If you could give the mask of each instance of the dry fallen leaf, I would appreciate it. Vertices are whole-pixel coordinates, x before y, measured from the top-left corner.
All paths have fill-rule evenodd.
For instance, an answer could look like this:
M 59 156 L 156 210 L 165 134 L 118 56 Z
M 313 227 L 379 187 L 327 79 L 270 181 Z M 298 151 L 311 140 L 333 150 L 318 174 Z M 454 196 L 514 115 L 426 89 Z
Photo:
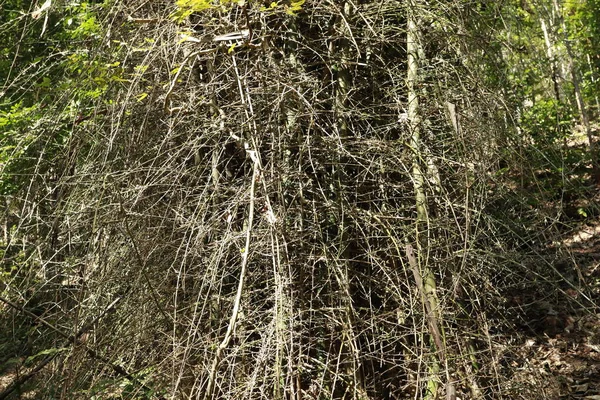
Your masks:
M 584 384 L 578 385 L 574 385 L 572 388 L 574 392 L 578 393 L 582 393 L 586 392 L 589 388 L 589 384 L 585 383 Z

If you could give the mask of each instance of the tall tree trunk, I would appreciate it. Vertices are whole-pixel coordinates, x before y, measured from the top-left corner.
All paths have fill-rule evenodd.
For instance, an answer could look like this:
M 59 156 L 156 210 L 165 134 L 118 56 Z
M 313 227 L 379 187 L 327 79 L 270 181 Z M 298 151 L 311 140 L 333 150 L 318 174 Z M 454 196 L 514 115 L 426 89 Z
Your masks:
M 581 91 L 579 73 L 576 65 L 572 48 L 569 37 L 569 31 L 562 12 L 562 8 L 557 0 L 553 0 L 553 5 L 558 18 L 559 18 L 563 33 L 563 41 L 567 55 L 568 68 L 572 79 L 574 91 L 581 122 L 585 130 L 588 141 L 588 145 L 592 167 L 592 176 L 595 183 L 600 184 L 600 167 L 598 164 L 598 158 L 590 123 L 586 104 Z
M 586 56 L 588 66 L 590 75 L 591 81 L 595 88 L 597 85 L 597 79 L 594 68 L 592 64 L 590 55 L 589 52 Z M 597 93 L 599 92 L 595 91 L 595 98 L 596 114 L 597 116 L 600 111 L 600 99 Z
M 421 129 L 421 113 L 418 94 L 419 86 L 419 56 L 423 53 L 420 43 L 420 32 L 416 12 L 418 5 L 418 0 L 411 0 L 407 8 L 407 65 L 408 119 L 410 134 L 410 146 L 413 152 L 412 175 L 416 204 L 415 240 L 417 248 L 417 256 L 413 254 L 412 246 L 408 245 L 406 251 L 407 257 L 421 295 L 424 311 L 427 314 L 429 333 L 436 351 L 431 361 L 430 374 L 427 384 L 426 399 L 437 398 L 440 365 L 445 363 L 445 338 L 441 328 L 435 276 L 429 265 L 427 235 L 429 220 L 425 190 L 424 165 L 428 155 L 424 152 L 420 137 Z M 448 383 L 446 390 L 448 398 L 453 398 L 454 388 Z
M 553 87 L 556 101 L 560 103 L 561 99 L 559 79 L 557 64 L 554 52 L 554 48 L 548 28 L 545 21 L 543 17 L 540 17 L 540 24 L 543 32 L 546 49 L 547 58 L 551 64 L 551 68 Z

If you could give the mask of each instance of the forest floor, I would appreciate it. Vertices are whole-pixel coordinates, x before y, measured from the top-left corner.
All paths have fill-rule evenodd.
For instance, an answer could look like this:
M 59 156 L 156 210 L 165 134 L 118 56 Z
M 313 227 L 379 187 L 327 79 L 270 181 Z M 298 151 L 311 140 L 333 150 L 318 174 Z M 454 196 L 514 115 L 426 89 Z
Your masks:
M 538 293 L 534 290 L 516 295 L 512 305 L 520 310 L 526 324 L 522 325 L 518 341 L 510 345 L 508 364 L 503 372 L 512 369 L 511 387 L 501 391 L 512 394 L 510 398 L 521 399 L 577 399 L 600 400 L 600 309 L 596 306 L 600 293 L 600 218 L 595 221 L 584 223 L 561 239 L 548 246 L 548 251 L 556 254 L 557 250 L 569 257 L 553 264 L 562 276 L 574 276 L 573 280 L 565 279 L 565 283 L 570 281 L 575 283 L 563 284 L 557 293 Z

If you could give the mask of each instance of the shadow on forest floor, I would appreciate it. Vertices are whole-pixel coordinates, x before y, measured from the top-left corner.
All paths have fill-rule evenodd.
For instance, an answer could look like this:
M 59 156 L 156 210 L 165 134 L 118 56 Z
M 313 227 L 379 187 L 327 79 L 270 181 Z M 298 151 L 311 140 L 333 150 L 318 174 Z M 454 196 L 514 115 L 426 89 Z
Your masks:
M 559 279 L 554 290 L 521 290 L 507 295 L 508 308 L 512 310 L 520 322 L 516 324 L 520 338 L 517 346 L 511 345 L 511 350 L 503 353 L 503 370 L 512 376 L 504 393 L 510 393 L 513 399 L 577 399 L 600 400 L 600 310 L 597 303 L 600 292 L 600 217 L 593 220 L 582 223 L 575 229 L 557 240 L 538 253 L 538 257 L 548 258 L 547 265 Z M 502 346 L 508 344 L 507 340 L 501 340 Z

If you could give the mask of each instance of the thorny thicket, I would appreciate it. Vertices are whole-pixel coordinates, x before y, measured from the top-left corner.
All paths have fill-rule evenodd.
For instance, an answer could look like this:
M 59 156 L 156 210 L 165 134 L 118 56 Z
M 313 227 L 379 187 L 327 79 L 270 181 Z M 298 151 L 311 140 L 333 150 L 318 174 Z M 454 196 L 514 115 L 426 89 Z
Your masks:
M 103 34 L 90 44 L 89 55 L 106 64 L 118 61 L 122 76 L 96 101 L 81 105 L 62 148 L 49 159 L 41 145 L 36 164 L 46 166 L 42 174 L 33 168 L 25 189 L 6 197 L 5 262 L 20 266 L 6 280 L 3 294 L 73 338 L 66 341 L 32 315 L 7 308 L 4 318 L 18 332 L 4 350 L 12 354 L 48 356 L 48 348 L 57 348 L 49 366 L 38 375 L 38 396 L 152 398 L 197 398 L 384 399 L 420 397 L 431 374 L 432 350 L 422 304 L 403 249 L 414 240 L 415 204 L 411 174 L 413 157 L 406 118 L 406 11 L 402 1 L 354 2 L 306 2 L 299 11 L 285 13 L 285 5 L 263 8 L 251 1 L 245 6 L 232 4 L 195 13 L 179 25 L 170 17 L 175 7 L 169 2 L 117 2 L 96 12 Z M 427 172 L 428 225 L 423 259 L 436 275 L 449 359 L 446 366 L 461 396 L 505 396 L 503 354 L 494 337 L 512 323 L 502 311 L 503 290 L 520 281 L 521 273 L 509 255 L 516 236 L 507 215 L 522 212 L 506 176 L 496 173 L 519 156 L 509 94 L 485 76 L 501 62 L 500 54 L 484 48 L 485 17 L 459 2 L 417 8 L 422 36 L 420 97 L 423 123 L 422 166 Z M 249 28 L 241 39 L 216 41 L 212 38 Z M 52 132 L 52 114 L 36 130 Z M 66 107 L 65 97 L 56 97 L 51 109 Z

